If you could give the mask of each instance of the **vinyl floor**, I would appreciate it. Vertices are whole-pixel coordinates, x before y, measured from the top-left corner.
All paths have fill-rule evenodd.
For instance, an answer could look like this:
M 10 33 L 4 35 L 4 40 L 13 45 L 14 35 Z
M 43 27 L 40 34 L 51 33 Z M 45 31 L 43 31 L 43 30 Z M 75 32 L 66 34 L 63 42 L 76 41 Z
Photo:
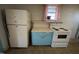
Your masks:
M 73 40 L 71 42 L 70 40 L 68 47 L 66 48 L 52 48 L 49 46 L 33 46 L 31 45 L 27 48 L 10 48 L 4 53 L 9 54 L 79 54 L 79 41 Z

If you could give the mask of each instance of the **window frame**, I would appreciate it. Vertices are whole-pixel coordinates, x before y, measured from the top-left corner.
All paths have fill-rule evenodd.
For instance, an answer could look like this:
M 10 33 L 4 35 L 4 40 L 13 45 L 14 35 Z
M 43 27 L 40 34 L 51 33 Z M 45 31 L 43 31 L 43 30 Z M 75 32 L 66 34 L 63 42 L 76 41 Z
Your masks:
M 45 14 L 44 19 L 48 22 L 59 22 L 60 20 L 60 5 L 55 5 L 57 4 L 53 5 L 55 4 L 51 4 L 49 5 L 45 5 Z M 56 6 L 56 12 L 55 19 L 54 20 L 50 19 L 47 19 L 48 10 L 48 6 Z

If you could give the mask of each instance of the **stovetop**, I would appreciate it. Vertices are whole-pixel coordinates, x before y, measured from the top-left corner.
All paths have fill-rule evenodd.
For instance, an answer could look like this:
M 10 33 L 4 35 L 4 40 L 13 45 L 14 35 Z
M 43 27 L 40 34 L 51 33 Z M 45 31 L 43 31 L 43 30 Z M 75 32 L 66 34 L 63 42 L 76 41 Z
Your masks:
M 69 30 L 61 27 L 60 28 L 52 27 L 52 30 L 57 31 L 63 31 L 67 32 Z

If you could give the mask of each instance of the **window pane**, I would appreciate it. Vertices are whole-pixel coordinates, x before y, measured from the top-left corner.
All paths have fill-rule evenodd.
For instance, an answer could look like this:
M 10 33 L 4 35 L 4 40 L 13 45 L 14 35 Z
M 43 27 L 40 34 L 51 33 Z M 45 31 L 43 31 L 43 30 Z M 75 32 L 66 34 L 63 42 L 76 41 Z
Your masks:
M 50 20 L 55 20 L 55 15 L 57 14 L 53 13 L 48 13 L 48 15 L 46 15 L 50 17 Z
M 54 16 L 51 16 L 50 20 L 56 20 Z
M 53 9 L 51 8 L 55 9 L 58 7 L 54 6 L 50 6 L 49 4 L 48 9 L 50 8 Z
M 56 13 L 57 15 L 57 6 L 55 5 L 48 5 L 47 9 L 48 7 L 47 14 L 47 19 L 51 20 L 49 21 L 56 20 L 57 20 L 56 16 L 57 18 Z
M 56 12 L 56 9 L 52 8 L 51 10 L 49 7 L 48 12 Z
M 55 13 L 48 13 L 49 14 L 46 16 L 50 16 L 55 17 Z

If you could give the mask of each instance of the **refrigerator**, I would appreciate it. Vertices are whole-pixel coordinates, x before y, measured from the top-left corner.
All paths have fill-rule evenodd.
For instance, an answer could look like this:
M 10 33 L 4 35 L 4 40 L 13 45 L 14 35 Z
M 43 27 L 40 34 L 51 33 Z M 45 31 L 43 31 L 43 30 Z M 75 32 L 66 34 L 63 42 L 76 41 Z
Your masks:
M 6 20 L 9 33 L 9 39 L 10 47 L 22 47 L 27 48 L 29 44 L 29 32 L 31 24 L 31 20 L 30 17 L 31 19 L 30 14 L 27 10 L 21 10 L 11 9 L 7 9 L 5 10 L 6 16 Z

